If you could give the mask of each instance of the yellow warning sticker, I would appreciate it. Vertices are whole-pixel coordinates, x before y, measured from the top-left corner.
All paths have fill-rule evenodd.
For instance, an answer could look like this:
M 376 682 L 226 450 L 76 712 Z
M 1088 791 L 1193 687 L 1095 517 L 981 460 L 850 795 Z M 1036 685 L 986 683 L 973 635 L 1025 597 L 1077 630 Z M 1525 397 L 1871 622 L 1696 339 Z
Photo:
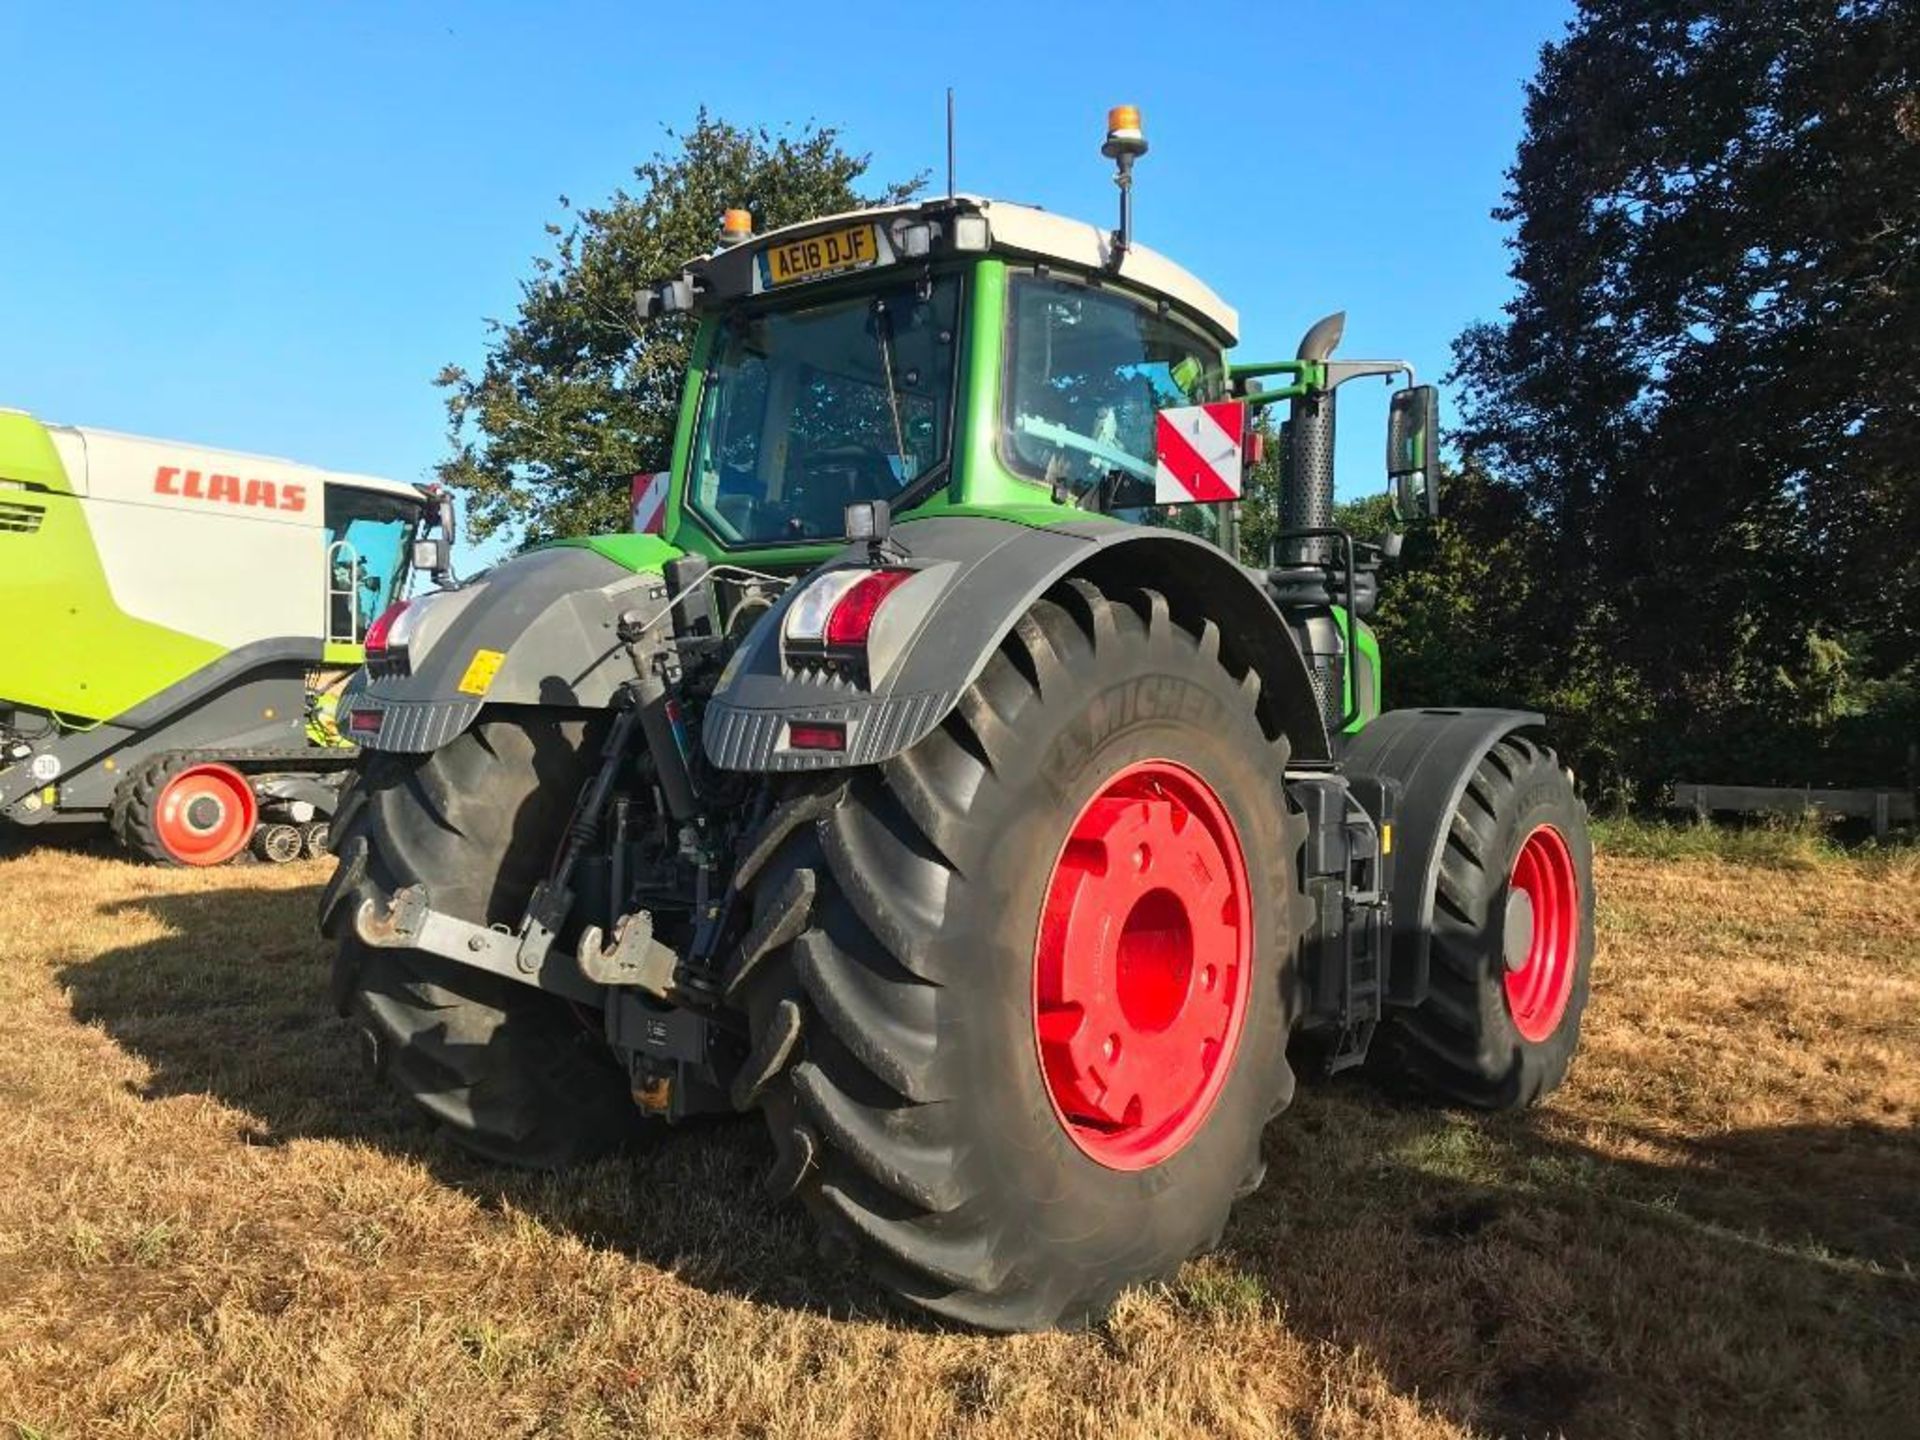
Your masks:
M 457 687 L 461 692 L 477 696 L 485 695 L 505 659 L 504 652 L 480 648 L 474 654 Z

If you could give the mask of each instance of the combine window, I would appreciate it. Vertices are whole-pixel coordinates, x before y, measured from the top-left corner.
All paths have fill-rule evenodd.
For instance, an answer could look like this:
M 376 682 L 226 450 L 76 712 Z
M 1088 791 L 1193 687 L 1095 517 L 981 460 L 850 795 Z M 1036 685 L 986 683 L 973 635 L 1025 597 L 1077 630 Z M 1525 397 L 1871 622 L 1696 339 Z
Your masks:
M 404 592 L 413 534 L 422 507 L 403 498 L 329 484 L 326 489 L 324 518 L 327 574 L 327 638 L 333 642 L 360 645 L 372 621 Z
M 1154 506 L 1155 416 L 1159 409 L 1209 402 L 1227 397 L 1221 352 L 1188 326 L 1118 292 L 1024 274 L 1013 279 L 1011 380 L 1007 400 L 1007 457 L 1015 471 L 1084 496 L 1098 492 L 1101 509 L 1133 522 L 1171 526 L 1217 539 L 1224 506 Z
M 816 542 L 843 534 L 845 505 L 861 499 L 892 499 L 925 486 L 950 456 L 960 280 L 947 275 L 924 287 L 911 282 L 804 309 L 744 315 L 727 321 L 717 337 L 702 396 L 692 469 L 692 509 L 728 545 Z

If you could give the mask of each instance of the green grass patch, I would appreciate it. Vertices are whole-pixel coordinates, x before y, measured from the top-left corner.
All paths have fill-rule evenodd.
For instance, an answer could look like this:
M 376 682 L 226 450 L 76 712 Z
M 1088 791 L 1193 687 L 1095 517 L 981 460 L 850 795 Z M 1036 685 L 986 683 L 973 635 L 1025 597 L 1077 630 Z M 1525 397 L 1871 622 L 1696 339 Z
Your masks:
M 1818 817 L 1791 818 L 1771 817 L 1741 826 L 1694 820 L 1676 822 L 1633 817 L 1595 818 L 1591 822 L 1596 849 L 1611 856 L 1656 860 L 1712 859 L 1732 864 L 1772 869 L 1802 870 L 1833 863 L 1893 864 L 1898 867 L 1920 862 L 1920 843 L 1911 835 L 1850 843 Z

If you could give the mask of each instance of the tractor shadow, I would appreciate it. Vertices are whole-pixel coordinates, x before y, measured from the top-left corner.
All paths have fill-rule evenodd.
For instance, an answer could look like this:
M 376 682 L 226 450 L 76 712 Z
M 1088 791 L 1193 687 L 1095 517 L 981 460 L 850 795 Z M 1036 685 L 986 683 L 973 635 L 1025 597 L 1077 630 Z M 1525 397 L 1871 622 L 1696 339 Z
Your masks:
M 469 1158 L 370 1074 L 358 1027 L 333 1013 L 328 996 L 332 946 L 315 934 L 313 920 L 321 885 L 289 890 L 228 889 L 195 894 L 156 895 L 104 905 L 102 913 L 151 916 L 167 928 L 166 937 L 108 950 L 59 972 L 77 1021 L 97 1025 L 150 1068 L 142 1098 L 210 1095 L 248 1116 L 238 1138 L 251 1146 L 276 1147 L 298 1139 L 343 1140 L 412 1161 L 493 1211 L 534 1215 L 543 1225 L 656 1266 L 704 1288 L 839 1317 L 893 1314 L 884 1294 L 818 1253 L 812 1228 L 796 1206 L 774 1206 L 761 1188 L 774 1154 L 761 1125 L 748 1120 L 693 1125 L 621 1155 L 559 1174 L 515 1171 Z
M 1410 1105 L 1363 1081 L 1304 1086 L 1292 1110 L 1266 1132 L 1267 1183 L 1235 1209 L 1220 1252 L 1172 1288 L 1171 1301 L 1196 1326 L 1253 1293 L 1296 1334 L 1371 1365 L 1396 1390 L 1479 1432 L 1519 1436 L 1909 1434 L 1920 1391 L 1920 1131 L 1883 1127 L 1794 1126 L 1696 1138 L 1610 1127 L 1603 1154 L 1553 1110 L 1491 1118 Z M 920 1331 L 946 1328 L 896 1310 L 849 1267 L 818 1255 L 811 1226 L 797 1207 L 771 1205 L 759 1185 L 772 1153 L 758 1124 L 717 1124 L 674 1133 L 644 1150 L 560 1175 L 517 1173 L 468 1160 L 367 1074 L 356 1029 L 327 1008 L 330 949 L 310 928 L 319 885 L 288 891 L 227 890 L 129 899 L 104 912 L 151 915 L 170 932 L 64 968 L 75 1018 L 98 1025 L 150 1068 L 146 1098 L 210 1095 L 246 1115 L 239 1139 L 267 1147 L 302 1138 L 349 1140 L 414 1162 L 497 1213 L 513 1211 L 716 1292 L 832 1317 L 879 1316 Z M 1226 1274 L 1226 1291 L 1187 1280 Z
M 1266 1132 L 1267 1184 L 1235 1210 L 1220 1256 L 1278 1303 L 1290 1328 L 1366 1357 L 1392 1384 L 1474 1430 L 1503 1436 L 1750 1435 L 1912 1436 L 1920 1390 L 1920 1131 L 1910 1127 L 1795 1125 L 1698 1137 L 1609 1128 L 1603 1154 L 1551 1110 L 1499 1116 L 1440 1111 L 1405 1102 L 1367 1082 L 1345 1080 L 1302 1089 L 1291 1111 Z

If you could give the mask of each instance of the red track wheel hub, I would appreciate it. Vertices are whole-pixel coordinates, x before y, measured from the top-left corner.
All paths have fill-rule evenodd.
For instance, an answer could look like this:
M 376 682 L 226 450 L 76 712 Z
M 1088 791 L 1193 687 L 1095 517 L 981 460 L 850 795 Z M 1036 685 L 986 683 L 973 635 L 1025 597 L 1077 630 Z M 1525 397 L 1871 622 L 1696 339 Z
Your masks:
M 1219 797 L 1197 774 L 1174 762 L 1155 760 L 1131 765 L 1110 778 L 1076 817 L 1048 882 L 1036 946 L 1034 1010 L 1040 1066 L 1054 1110 L 1073 1142 L 1092 1159 L 1113 1169 L 1140 1170 L 1169 1158 L 1195 1135 L 1231 1071 L 1252 984 L 1252 918 L 1245 864 L 1235 827 Z
M 188 866 L 215 866 L 231 860 L 247 846 L 258 820 L 258 803 L 245 777 L 227 765 L 208 763 L 189 767 L 172 778 L 159 795 L 154 812 L 156 834 L 174 860 Z
M 1507 1005 L 1516 1029 L 1529 1042 L 1541 1043 L 1554 1032 L 1566 1012 L 1575 980 L 1580 923 L 1580 899 L 1577 874 L 1565 837 L 1551 825 L 1539 825 L 1525 837 L 1516 856 L 1510 877 L 1504 944 L 1506 966 L 1504 985 Z

